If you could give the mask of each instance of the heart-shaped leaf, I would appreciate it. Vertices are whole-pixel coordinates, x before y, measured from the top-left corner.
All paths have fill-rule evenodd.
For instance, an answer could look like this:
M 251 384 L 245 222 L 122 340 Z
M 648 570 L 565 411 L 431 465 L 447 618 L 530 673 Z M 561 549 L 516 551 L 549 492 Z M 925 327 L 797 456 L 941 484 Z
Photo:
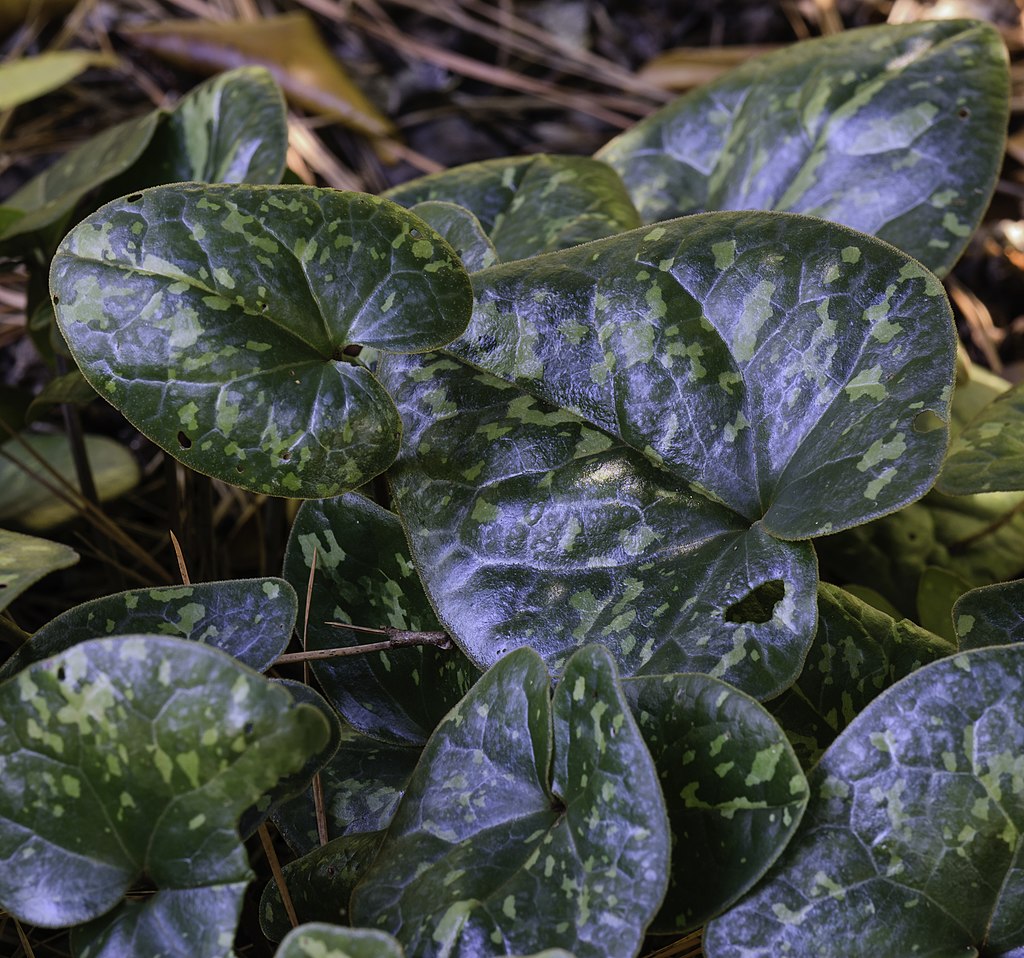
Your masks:
M 663 896 L 667 879 L 669 832 L 655 769 L 628 707 L 608 652 L 592 645 L 572 657 L 551 701 L 548 673 L 537 654 L 528 649 L 514 651 L 483 676 L 432 735 L 371 872 L 353 894 L 351 910 L 354 921 L 391 930 L 413 956 L 494 954 L 564 946 L 582 958 L 634 955 Z
M 503 262 L 569 247 L 638 227 L 641 221 L 620 178 L 604 164 L 585 157 L 541 155 L 491 160 L 462 166 L 404 183 L 383 195 L 407 207 L 427 201 L 445 201 L 467 208 L 478 218 Z
M 365 736 L 342 724 L 339 750 L 319 772 L 328 836 L 330 840 L 347 835 L 380 831 L 388 827 L 421 753 L 421 748 L 385 743 Z M 303 794 L 275 808 L 272 814 L 276 826 L 296 854 L 305 855 L 320 846 L 312 789 L 307 789 Z
M 287 117 L 283 95 L 269 72 L 261 67 L 241 67 L 221 74 L 196 87 L 185 96 L 161 126 L 143 160 L 146 186 L 187 180 L 214 183 L 278 183 L 284 170 L 288 143 Z
M 749 896 L 706 928 L 703 945 L 708 958 L 811 955 L 821 958 L 856 958 L 883 955 L 1009 955 L 1024 947 L 1024 876 L 1020 864 L 1024 823 L 1024 689 L 1019 678 L 1024 667 L 1024 647 L 1006 646 L 963 653 L 920 668 L 873 701 L 831 746 L 811 776 L 811 801 L 797 834 L 764 882 Z
M 932 485 L 946 449 L 956 343 L 951 315 L 940 284 L 918 264 L 876 240 L 818 220 L 781 214 L 719 213 L 679 220 L 521 263 L 495 267 L 474 276 L 477 303 L 469 330 L 449 350 L 488 371 L 584 417 L 747 519 L 785 539 L 807 538 L 861 523 L 920 497 Z
M 126 636 L 84 642 L 58 656 L 34 664 L 0 686 L 0 857 L 18 864 L 0 874 L 0 904 L 19 918 L 46 927 L 71 926 L 109 913 L 142 876 L 162 890 L 208 889 L 243 884 L 251 875 L 235 826 L 240 813 L 283 776 L 293 772 L 328 741 L 328 727 L 316 708 L 296 704 L 287 690 L 276 688 L 223 653 L 194 642 L 153 636 Z M 134 910 L 122 920 L 150 925 L 159 917 Z
M 366 368 L 347 359 L 346 348 L 359 343 L 396 351 L 422 351 L 444 343 L 464 330 L 472 299 L 466 274 L 452 248 L 418 218 L 379 198 L 300 186 L 266 187 L 174 185 L 152 189 L 111 203 L 81 223 L 64 241 L 54 259 L 51 286 L 60 327 L 87 380 L 150 438 L 190 467 L 257 492 L 308 498 L 324 498 L 360 485 L 389 465 L 397 452 L 400 424 L 393 402 Z
M 337 924 L 347 923 L 349 899 L 354 888 L 371 864 L 384 838 L 384 831 L 366 833 L 356 833 L 335 839 L 282 867 L 282 875 L 299 922 L 329 922 Z M 260 926 L 264 935 L 272 941 L 279 941 L 287 935 L 292 925 L 276 881 L 271 880 L 264 888 L 259 904 Z
M 395 498 L 410 538 L 414 560 L 443 624 L 476 663 L 489 666 L 508 649 L 530 644 L 557 671 L 579 645 L 593 641 L 608 645 L 624 674 L 707 671 L 761 698 L 776 694 L 793 682 L 814 633 L 817 568 L 811 545 L 781 541 L 699 494 L 566 410 L 551 408 L 526 393 L 451 358 L 436 356 L 389 361 L 383 375 L 401 408 L 406 429 L 404 452 L 391 475 Z
M 405 954 L 398 942 L 391 936 L 375 930 L 346 928 L 323 923 L 308 923 L 295 928 L 284 938 L 274 958 L 405 958 Z
M 782 729 L 761 705 L 733 687 L 704 675 L 667 675 L 628 679 L 622 684 L 659 775 L 673 837 L 673 859 L 668 892 L 652 931 L 680 933 L 699 926 L 744 894 L 777 858 L 797 827 L 807 802 L 807 783 L 797 758 Z
M 936 272 L 946 272 L 958 258 L 988 204 L 1003 155 L 1009 91 L 1005 46 L 994 27 L 972 20 L 939 20 L 906 25 L 850 30 L 831 37 L 801 43 L 757 59 L 675 101 L 611 141 L 597 155 L 620 173 L 646 223 L 704 210 L 747 209 L 783 210 L 817 215 L 878 236 L 909 252 Z
M 1024 583 L 1018 581 L 998 584 L 972 590 L 960 597 L 953 607 L 953 618 L 961 649 L 965 650 L 990 646 L 1024 642 Z
M 811 768 L 840 732 L 879 694 L 900 679 L 927 663 L 954 653 L 955 646 L 906 619 L 895 620 L 840 588 L 822 582 L 818 594 L 818 629 L 803 668 L 792 687 L 770 703 L 769 709 L 786 731 L 805 768 Z
M 13 600 L 39 580 L 51 572 L 74 565 L 79 559 L 78 554 L 66 545 L 0 528 L 0 610 L 6 608 Z
M 367 643 L 367 635 L 334 627 L 329 622 L 347 622 L 365 627 L 434 632 L 440 628 L 408 555 L 408 544 L 397 516 L 355 493 L 334 499 L 303 503 L 295 519 L 285 558 L 285 577 L 299 590 L 305 592 L 315 552 L 317 571 L 307 617 L 307 649 L 349 648 Z M 458 650 L 427 645 L 313 661 L 311 667 L 325 693 L 346 721 L 369 736 L 399 744 L 422 745 L 441 717 L 462 697 L 479 674 Z
M 66 611 L 38 630 L 0 669 L 0 679 L 7 678 L 36 661 L 64 651 L 88 639 L 121 634 L 163 634 L 192 640 L 221 649 L 257 672 L 265 671 L 284 650 L 290 640 L 297 613 L 297 596 L 285 580 L 266 578 L 228 581 L 152 589 L 136 589 L 86 602 Z
M 1000 395 L 982 409 L 953 441 L 938 481 L 939 488 L 945 493 L 959 495 L 998 491 L 1018 491 L 1024 488 L 1024 388 L 1019 385 Z

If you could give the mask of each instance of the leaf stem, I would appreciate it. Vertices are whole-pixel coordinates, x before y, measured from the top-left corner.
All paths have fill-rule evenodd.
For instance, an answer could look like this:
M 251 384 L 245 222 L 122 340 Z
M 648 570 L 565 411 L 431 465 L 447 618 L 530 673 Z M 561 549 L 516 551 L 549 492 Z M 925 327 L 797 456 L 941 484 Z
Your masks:
M 452 648 L 453 644 L 450 636 L 446 632 L 412 631 L 401 630 L 389 627 L 378 629 L 352 625 L 348 623 L 327 622 L 328 625 L 352 630 L 386 635 L 388 638 L 384 641 L 330 649 L 284 654 L 275 661 L 275 665 L 326 659 L 364 654 L 379 651 L 388 651 L 393 649 L 421 645 L 431 645 L 443 650 Z
M 981 529 L 951 544 L 948 548 L 949 553 L 955 555 L 965 553 L 969 547 L 981 539 L 993 534 L 1013 519 L 1024 510 L 1024 497 L 1015 506 Z

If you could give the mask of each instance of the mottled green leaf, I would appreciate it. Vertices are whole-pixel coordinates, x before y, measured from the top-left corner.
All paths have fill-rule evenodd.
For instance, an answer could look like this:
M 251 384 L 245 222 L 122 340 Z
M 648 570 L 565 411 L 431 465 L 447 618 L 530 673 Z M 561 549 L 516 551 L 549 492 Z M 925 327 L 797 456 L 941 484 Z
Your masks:
M 485 675 L 433 733 L 371 871 L 354 893 L 351 908 L 354 921 L 391 930 L 413 956 L 474 956 L 566 946 L 581 958 L 635 955 L 645 928 L 659 907 L 667 882 L 669 833 L 655 769 L 627 705 L 610 657 L 600 646 L 589 646 L 572 657 L 551 701 L 548 673 L 537 654 L 525 648 L 511 653 Z
M 472 300 L 467 277 L 452 248 L 419 219 L 380 198 L 308 187 L 161 186 L 111 203 L 74 228 L 55 255 L 50 284 L 61 329 L 87 380 L 151 439 L 190 467 L 257 492 L 320 499 L 358 486 L 387 467 L 397 452 L 400 425 L 394 404 L 370 372 L 344 354 L 347 346 L 360 343 L 395 351 L 424 350 L 445 343 L 464 329 Z
M 961 649 L 965 650 L 989 646 L 1024 642 L 1024 582 L 1008 582 L 971 590 L 959 598 L 953 608 L 953 618 Z
M 919 669 L 874 700 L 832 745 L 810 777 L 811 799 L 799 830 L 776 866 L 753 893 L 706 928 L 703 943 L 708 958 L 775 958 L 783 954 L 836 958 L 924 955 L 943 956 L 1005 955 L 1024 946 L 1024 876 L 1020 863 L 1024 825 L 1024 687 L 1021 683 L 1024 647 L 1006 646 L 962 653 Z
M 664 675 L 624 680 L 623 687 L 658 772 L 673 834 L 673 855 L 668 894 L 651 930 L 678 933 L 698 927 L 749 890 L 780 854 L 798 825 L 807 801 L 807 783 L 797 758 L 782 729 L 758 702 L 724 683 L 703 675 Z
M 929 565 L 949 570 L 974 587 L 1016 577 L 1024 571 L 1024 513 L 1019 509 L 1024 498 L 1020 493 L 989 493 L 970 496 L 946 496 L 933 491 L 922 500 L 896 513 L 840 534 L 815 541 L 825 577 L 844 583 L 851 580 L 875 588 L 907 616 L 916 616 L 916 597 L 922 572 Z
M 469 330 L 449 348 L 453 353 L 551 402 L 566 407 L 641 452 L 675 476 L 783 539 L 803 539 L 861 523 L 920 497 L 932 485 L 945 452 L 955 356 L 955 333 L 941 285 L 915 262 L 879 241 L 818 220 L 775 213 L 716 213 L 638 230 L 579 248 L 474 274 L 477 303 Z M 921 426 L 930 414 L 936 428 Z
M 275 958 L 405 958 L 404 951 L 393 937 L 382 932 L 368 929 L 353 929 L 321 923 L 309 923 L 297 927 L 286 936 L 275 954 Z
M 111 67 L 117 65 L 117 58 L 111 54 L 79 49 L 59 51 L 7 60 L 0 65 L 0 110 L 6 111 L 58 89 L 91 67 Z
M 436 200 L 430 200 L 414 204 L 410 209 L 444 237 L 455 249 L 467 270 L 472 273 L 497 263 L 497 252 L 476 216 L 467 209 L 453 203 Z
M 297 597 L 287 582 L 272 577 L 131 590 L 82 603 L 63 613 L 41 628 L 0 670 L 0 679 L 7 678 L 34 662 L 64 651 L 88 639 L 128 633 L 166 635 L 192 640 L 221 649 L 255 671 L 265 671 L 289 644 L 297 613 Z
M 1001 164 L 1007 119 L 1009 86 L 1005 47 L 995 28 L 977 21 L 938 20 L 913 24 L 844 31 L 836 36 L 803 42 L 752 61 L 681 98 L 612 140 L 596 155 L 621 173 L 645 222 L 716 209 L 776 209 L 816 215 L 880 237 L 913 255 L 935 271 L 945 272 L 956 261 L 987 206 Z
M 46 231 L 59 228 L 87 194 L 124 173 L 136 163 L 150 142 L 161 119 L 160 111 L 154 111 L 140 117 L 114 125 L 69 151 L 52 165 L 4 201 L 6 223 L 0 237 L 0 255 L 26 256 L 32 244 L 40 242 Z
M 349 899 L 355 886 L 371 864 L 384 837 L 384 831 L 347 835 L 333 840 L 298 859 L 283 866 L 283 876 L 299 922 L 327 922 L 342 924 L 348 923 Z M 286 936 L 292 926 L 276 882 L 271 880 L 264 888 L 259 905 L 260 928 L 270 941 L 279 941 Z
M 919 582 L 916 600 L 917 608 L 917 620 L 923 628 L 955 645 L 957 641 L 952 618 L 952 609 L 958 598 L 970 589 L 970 584 L 950 570 L 928 565 L 922 572 Z
M 79 558 L 78 554 L 68 546 L 32 536 L 25 535 L 0 528 L 0 610 L 6 608 L 14 599 L 40 579 L 52 572 L 75 564 Z
M 33 664 L 0 687 L 0 859 L 15 863 L 0 874 L 0 905 L 23 920 L 46 927 L 71 926 L 109 913 L 142 876 L 161 890 L 211 889 L 245 882 L 251 875 L 235 826 L 241 811 L 325 744 L 328 726 L 315 708 L 295 704 L 287 690 L 276 688 L 220 651 L 192 642 L 158 636 L 124 636 L 84 642 L 58 656 Z M 111 919 L 153 927 L 160 919 L 151 904 Z
M 339 750 L 320 772 L 320 777 L 328 835 L 331 840 L 345 835 L 380 831 L 388 826 L 420 756 L 421 748 L 380 742 L 343 725 Z M 274 809 L 271 816 L 290 847 L 298 854 L 305 855 L 319 846 L 313 792 L 308 788 L 298 797 Z
M 544 252 L 562 249 L 638 227 L 641 221 L 619 176 L 603 164 L 586 157 L 541 155 L 495 159 L 454 168 L 404 183 L 383 195 L 407 207 L 426 201 L 445 201 L 467 208 L 476 216 L 503 261 L 515 260 Z
M 580 644 L 599 641 L 609 647 L 624 673 L 710 672 L 761 698 L 776 694 L 793 682 L 814 633 L 817 564 L 810 544 L 783 542 L 701 495 L 565 410 L 553 409 L 525 393 L 448 357 L 392 359 L 383 374 L 401 408 L 405 427 L 403 453 L 391 475 L 396 501 L 410 539 L 414 560 L 443 624 L 476 663 L 490 665 L 509 649 L 529 644 L 557 671 Z
M 1019 385 L 997 397 L 980 411 L 953 441 L 938 481 L 939 488 L 945 493 L 957 495 L 998 491 L 1024 491 L 1024 387 Z
M 336 499 L 304 503 L 296 516 L 286 554 L 284 574 L 298 592 L 305 594 L 315 552 L 317 571 L 308 612 L 307 649 L 324 649 L 357 646 L 382 637 L 329 626 L 327 622 L 349 622 L 363 627 L 426 631 L 440 629 L 408 554 L 408 546 L 398 517 L 358 494 L 349 494 Z M 422 745 L 440 718 L 464 695 L 479 673 L 457 649 L 443 650 L 429 645 L 314 661 L 310 665 L 326 696 L 348 722 L 367 735 L 399 744 Z
M 957 647 L 904 618 L 896 620 L 836 586 L 821 584 L 818 595 L 818 629 L 803 669 L 792 687 L 770 703 L 769 709 L 786 731 L 805 768 L 811 768 L 836 737 L 875 697 L 897 681 L 925 664 L 954 653 Z
M 0 444 L 0 520 L 10 521 L 26 529 L 44 531 L 79 515 L 82 511 L 76 503 L 51 490 L 58 489 L 68 494 L 79 489 L 71 445 L 66 434 L 26 434 Z M 89 434 L 83 437 L 85 452 L 99 500 L 108 501 L 126 493 L 138 484 L 141 472 L 134 456 L 126 446 L 106 436 Z M 54 470 L 63 478 L 65 486 L 49 470 Z M 48 470 L 37 456 L 50 466 Z
M 268 71 L 260 67 L 243 67 L 217 75 L 194 89 L 183 98 L 158 131 L 143 161 L 147 186 L 188 180 L 212 183 L 278 183 L 284 170 L 288 138 L 285 103 L 281 91 Z

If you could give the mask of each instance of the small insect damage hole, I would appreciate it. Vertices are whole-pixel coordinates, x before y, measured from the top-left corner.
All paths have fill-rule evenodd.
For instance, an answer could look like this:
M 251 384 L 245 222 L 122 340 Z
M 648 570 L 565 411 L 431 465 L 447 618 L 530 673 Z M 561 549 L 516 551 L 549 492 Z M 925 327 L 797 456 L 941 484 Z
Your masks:
M 131 203 L 136 203 L 142 199 L 142 193 L 135 193 L 126 197 L 126 202 Z
M 957 112 L 958 119 L 965 120 L 970 117 L 970 110 L 966 107 L 961 107 Z
M 350 361 L 359 356 L 362 350 L 362 346 L 358 344 L 348 344 L 342 347 L 335 347 L 331 357 L 335 361 Z
M 179 431 L 177 435 L 177 440 L 181 449 L 187 450 L 192 447 L 192 441 L 183 431 Z
M 56 675 L 58 682 L 64 682 L 66 676 L 66 672 L 64 666 L 60 666 L 57 670 Z
M 912 426 L 913 432 L 919 434 L 924 434 L 946 427 L 946 422 L 939 417 L 936 413 L 931 410 L 925 410 L 917 414 L 913 421 Z
M 777 603 L 785 596 L 785 583 L 779 579 L 773 579 L 758 585 L 745 596 L 727 608 L 724 617 L 727 622 L 742 624 L 750 623 L 761 624 L 771 620 Z
M 286 450 L 281 453 L 280 459 L 285 462 L 290 461 L 292 453 L 288 450 Z
M 53 305 L 55 306 L 59 304 L 60 300 L 59 296 L 57 295 L 53 295 L 52 300 Z

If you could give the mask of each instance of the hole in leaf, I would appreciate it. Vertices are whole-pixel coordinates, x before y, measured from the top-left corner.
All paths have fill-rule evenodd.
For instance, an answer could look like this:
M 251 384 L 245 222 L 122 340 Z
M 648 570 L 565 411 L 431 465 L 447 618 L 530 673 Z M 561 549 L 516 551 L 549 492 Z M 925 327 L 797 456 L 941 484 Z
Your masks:
M 350 344 L 344 347 L 343 352 L 344 355 L 354 357 L 358 356 L 361 352 L 362 346 L 358 344 Z
M 238 464 L 235 468 L 236 473 L 240 474 L 244 473 L 244 466 L 240 464 Z
M 969 118 L 970 114 L 970 110 L 966 107 L 961 107 L 958 111 L 957 116 L 962 120 Z
M 130 194 L 125 200 L 130 203 L 135 203 L 139 201 L 142 197 L 141 193 Z
M 180 447 L 183 449 L 190 449 L 192 445 L 192 441 L 183 431 L 179 431 L 177 435 L 177 439 Z
M 65 680 L 66 674 L 64 666 L 60 666 L 56 673 L 57 681 L 62 682 Z
M 55 295 L 51 298 L 54 305 L 60 304 L 59 303 L 59 296 Z
M 930 410 L 924 410 L 917 415 L 913 421 L 912 428 L 915 433 L 923 434 L 931 432 L 937 429 L 945 428 L 946 423 L 936 414 Z
M 281 460 L 286 462 L 291 459 L 291 451 L 285 450 L 280 456 Z
M 419 238 L 421 234 L 417 227 L 412 227 L 409 232 L 409 235 L 413 238 Z
M 725 612 L 725 621 L 736 623 L 764 623 L 771 620 L 776 605 L 785 595 L 785 586 L 783 580 L 775 579 L 763 583 L 754 588 L 745 596 L 727 608 Z
M 245 723 L 243 730 L 245 735 L 251 735 L 254 729 L 254 723 L 251 721 Z

